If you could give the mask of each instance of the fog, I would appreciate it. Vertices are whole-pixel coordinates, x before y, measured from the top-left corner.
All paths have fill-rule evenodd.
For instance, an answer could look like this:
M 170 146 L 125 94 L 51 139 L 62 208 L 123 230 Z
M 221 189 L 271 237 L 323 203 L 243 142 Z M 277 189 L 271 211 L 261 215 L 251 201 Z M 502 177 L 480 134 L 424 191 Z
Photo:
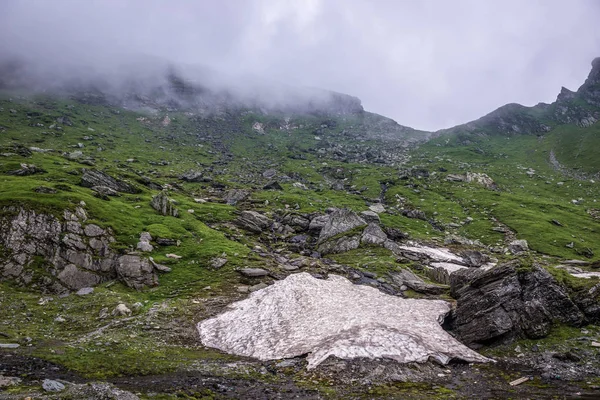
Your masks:
M 445 128 L 477 118 L 506 103 L 515 102 L 527 105 L 553 101 L 563 85 L 573 90 L 583 83 L 593 58 L 600 55 L 600 3 L 593 0 L 465 1 L 337 0 L 175 1 L 141 0 L 2 0 L 0 4 L 0 60 L 17 55 L 28 60 L 28 70 L 40 86 L 48 86 L 66 79 L 101 79 L 117 91 L 127 73 L 150 79 L 170 63 L 191 76 L 201 75 L 204 83 L 216 88 L 234 89 L 234 95 L 248 97 L 258 87 L 268 86 L 277 90 L 263 91 L 272 103 L 287 102 L 317 93 L 305 88 L 322 88 L 359 97 L 365 109 L 393 118 L 401 124 L 428 130 Z

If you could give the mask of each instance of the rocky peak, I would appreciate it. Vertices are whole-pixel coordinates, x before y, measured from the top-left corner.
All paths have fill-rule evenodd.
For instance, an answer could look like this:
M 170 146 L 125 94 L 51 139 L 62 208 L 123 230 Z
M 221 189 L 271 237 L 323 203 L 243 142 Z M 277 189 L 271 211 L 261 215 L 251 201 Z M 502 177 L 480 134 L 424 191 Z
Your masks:
M 576 93 L 568 89 L 563 86 L 558 96 L 557 97 L 557 102 L 562 102 L 570 100 L 574 98 Z

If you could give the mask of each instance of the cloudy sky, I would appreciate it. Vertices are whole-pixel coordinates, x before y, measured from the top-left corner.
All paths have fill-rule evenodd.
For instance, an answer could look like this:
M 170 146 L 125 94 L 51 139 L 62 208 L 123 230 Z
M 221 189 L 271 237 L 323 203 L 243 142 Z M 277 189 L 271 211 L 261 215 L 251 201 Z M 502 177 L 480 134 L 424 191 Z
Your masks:
M 16 50 L 32 54 L 38 53 L 53 61 L 76 58 L 85 53 L 91 54 L 98 60 L 116 53 L 140 53 L 160 57 L 177 63 L 206 65 L 229 74 L 259 76 L 291 84 L 325 88 L 358 96 L 366 109 L 394 118 L 401 124 L 428 130 L 444 128 L 475 119 L 506 103 L 517 102 L 527 105 L 553 101 L 563 85 L 575 91 L 589 73 L 591 60 L 600 54 L 600 1 L 589 0 L 254 0 L 0 0 L 0 36 L 3 42 L 0 51 Z

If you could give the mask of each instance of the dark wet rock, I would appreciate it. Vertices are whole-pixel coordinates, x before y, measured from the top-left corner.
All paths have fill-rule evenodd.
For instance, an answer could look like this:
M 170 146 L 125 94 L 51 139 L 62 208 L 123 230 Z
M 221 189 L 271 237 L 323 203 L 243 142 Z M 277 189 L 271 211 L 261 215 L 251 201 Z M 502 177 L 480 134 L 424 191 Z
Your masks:
M 8 173 L 9 175 L 22 176 L 28 176 L 36 174 L 44 173 L 48 172 L 47 171 L 33 164 L 20 163 L 21 168 L 17 170 L 9 171 Z
M 574 326 L 581 325 L 585 317 L 570 298 L 565 288 L 561 285 L 544 269 L 538 266 L 529 267 L 520 265 L 519 260 L 499 265 L 489 270 L 473 269 L 464 269 L 451 274 L 451 291 L 458 299 L 456 309 L 453 315 L 453 328 L 458 337 L 466 344 L 474 346 L 512 339 L 516 337 L 541 338 L 549 334 L 552 324 L 556 321 Z
M 47 194 L 56 194 L 58 191 L 56 189 L 44 186 L 39 186 L 34 189 L 34 192 L 38 193 Z
M 174 206 L 171 200 L 164 191 L 152 197 L 151 203 L 150 203 L 152 207 L 162 215 L 169 216 L 178 217 L 179 215 L 178 209 Z
M 92 169 L 84 169 L 81 181 L 81 186 L 91 188 L 100 186 L 101 187 L 107 187 L 117 192 L 133 194 L 137 194 L 141 191 L 134 186 L 124 181 L 118 180 L 107 174 L 101 171 Z
M 243 275 L 247 277 L 260 277 L 267 276 L 270 272 L 261 268 L 245 268 L 238 271 Z
M 352 211 L 347 209 L 337 209 L 329 215 L 329 218 L 321 230 L 319 237 L 319 241 L 322 242 L 339 234 L 347 232 L 358 227 L 366 225 L 366 222 Z
M 407 269 L 401 269 L 401 271 L 389 273 L 390 278 L 393 283 L 399 287 L 405 286 L 417 292 L 432 295 L 438 295 L 446 292 L 450 286 L 429 284 L 425 282 L 419 277 Z
M 276 181 L 272 181 L 264 186 L 263 189 L 266 190 L 283 190 L 283 188 L 280 183 Z
M 236 205 L 237 203 L 246 199 L 249 197 L 250 193 L 248 190 L 238 189 L 232 189 L 227 192 L 223 198 L 228 205 Z
M 300 231 L 307 230 L 310 225 L 310 221 L 307 217 L 300 215 L 289 213 L 291 214 L 287 214 L 282 218 L 281 223 L 286 224 Z
M 330 218 L 330 216 L 328 215 L 319 215 L 312 218 L 309 225 L 309 231 L 316 232 L 320 232 L 322 228 L 326 225 Z
M 379 245 L 383 245 L 388 239 L 385 233 L 377 223 L 371 222 L 367 226 L 364 230 L 360 239 L 361 243 L 366 244 Z
M 237 226 L 243 229 L 256 233 L 261 233 L 265 230 L 273 225 L 273 221 L 264 215 L 258 212 L 254 211 L 243 211 L 240 215 L 234 222 Z
M 409 238 L 409 235 L 396 228 L 386 227 L 382 228 L 390 240 L 395 241 L 399 241 L 404 240 Z

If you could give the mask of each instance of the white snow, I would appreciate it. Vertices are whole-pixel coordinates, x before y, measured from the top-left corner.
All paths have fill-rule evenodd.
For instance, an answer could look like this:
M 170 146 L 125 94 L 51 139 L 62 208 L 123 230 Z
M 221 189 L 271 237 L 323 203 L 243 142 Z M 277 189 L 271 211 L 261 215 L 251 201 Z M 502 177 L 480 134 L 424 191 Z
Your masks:
M 332 355 L 343 359 L 364 358 L 388 358 L 404 363 L 426 361 L 430 358 L 444 364 L 455 358 L 471 362 L 486 362 L 490 360 L 463 345 L 442 329 L 440 322 L 451 307 L 449 303 L 441 300 L 405 299 L 384 294 L 376 289 L 362 285 L 355 285 L 341 276 L 332 275 L 326 280 L 319 280 L 306 273 L 298 273 L 250 295 L 247 299 L 232 303 L 229 310 L 213 318 L 199 322 L 197 327 L 203 344 L 233 354 L 267 360 L 290 358 L 307 354 L 308 368 L 312 369 Z

